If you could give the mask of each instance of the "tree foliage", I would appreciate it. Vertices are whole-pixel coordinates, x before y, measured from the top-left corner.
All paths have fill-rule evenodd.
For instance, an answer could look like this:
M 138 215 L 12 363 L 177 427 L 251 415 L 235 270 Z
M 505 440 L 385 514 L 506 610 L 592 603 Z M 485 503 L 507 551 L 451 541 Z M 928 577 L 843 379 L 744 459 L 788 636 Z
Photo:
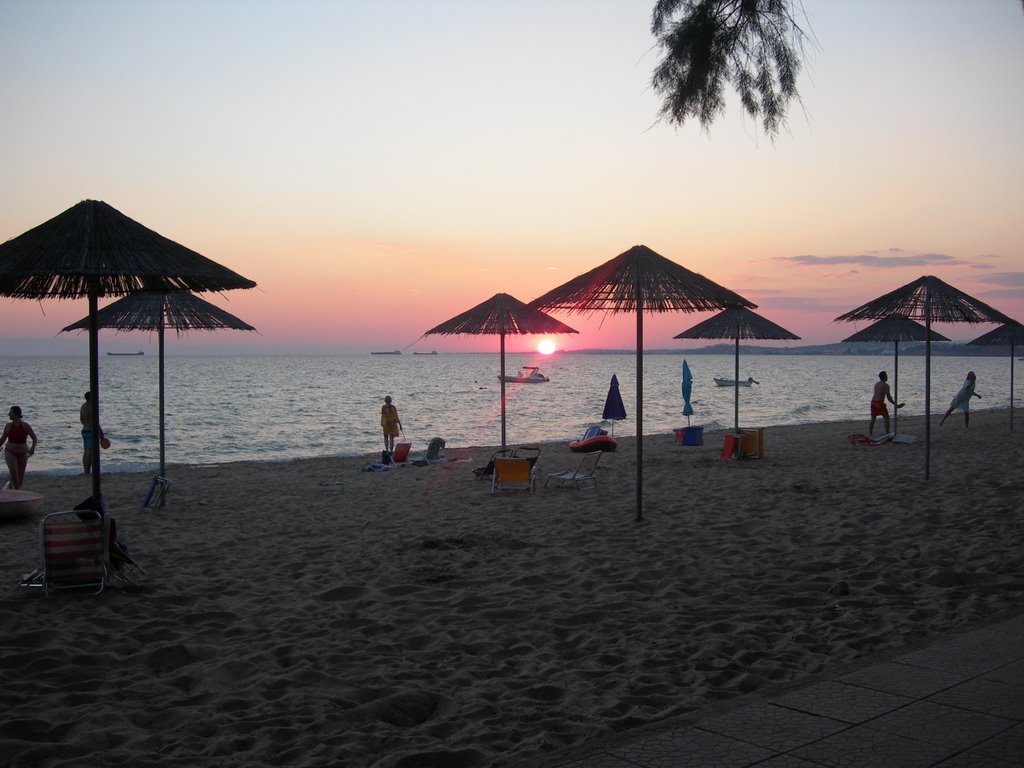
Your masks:
M 725 110 L 725 88 L 730 84 L 739 96 L 744 111 L 761 123 L 766 134 L 773 138 L 785 122 L 787 106 L 794 99 L 799 100 L 796 82 L 802 63 L 803 45 L 808 36 L 794 18 L 794 5 L 800 0 L 657 0 L 652 16 L 652 31 L 665 54 L 653 73 L 652 86 L 664 100 L 659 116 L 680 126 L 690 119 L 696 119 L 706 131 L 716 117 Z

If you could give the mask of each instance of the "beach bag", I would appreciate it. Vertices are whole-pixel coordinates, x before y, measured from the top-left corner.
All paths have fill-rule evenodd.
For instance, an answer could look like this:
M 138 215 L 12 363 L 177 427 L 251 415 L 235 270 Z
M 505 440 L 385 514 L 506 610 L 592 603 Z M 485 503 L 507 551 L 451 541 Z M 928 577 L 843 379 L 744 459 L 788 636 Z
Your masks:
M 390 465 L 394 463 L 391 452 L 387 450 L 383 450 L 381 453 L 380 463 L 384 465 Z

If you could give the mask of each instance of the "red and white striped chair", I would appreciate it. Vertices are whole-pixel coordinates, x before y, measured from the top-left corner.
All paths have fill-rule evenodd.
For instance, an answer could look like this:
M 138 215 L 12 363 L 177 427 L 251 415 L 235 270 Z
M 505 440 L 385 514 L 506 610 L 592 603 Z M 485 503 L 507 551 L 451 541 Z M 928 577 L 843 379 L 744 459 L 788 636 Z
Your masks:
M 97 594 L 103 590 L 109 578 L 109 558 L 110 518 L 92 510 L 49 513 L 40 523 L 40 540 L 42 567 L 25 577 L 21 584 L 30 587 L 41 587 L 45 594 L 56 590 L 76 588 L 94 588 Z

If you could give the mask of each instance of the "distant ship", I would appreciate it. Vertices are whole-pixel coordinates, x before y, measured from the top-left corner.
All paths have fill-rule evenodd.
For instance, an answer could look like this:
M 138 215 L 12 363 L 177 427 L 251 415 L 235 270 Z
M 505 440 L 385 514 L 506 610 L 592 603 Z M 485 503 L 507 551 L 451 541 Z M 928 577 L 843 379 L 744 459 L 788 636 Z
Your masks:
M 125 352 L 107 352 L 106 354 L 110 356 L 140 356 L 144 355 L 144 352 L 140 350 L 141 351 L 129 353 Z
M 370 353 L 373 355 L 398 355 L 403 354 L 398 349 L 393 351 L 374 351 Z
M 412 354 L 417 355 L 435 355 L 439 354 L 435 351 L 430 351 L 432 352 L 415 352 Z

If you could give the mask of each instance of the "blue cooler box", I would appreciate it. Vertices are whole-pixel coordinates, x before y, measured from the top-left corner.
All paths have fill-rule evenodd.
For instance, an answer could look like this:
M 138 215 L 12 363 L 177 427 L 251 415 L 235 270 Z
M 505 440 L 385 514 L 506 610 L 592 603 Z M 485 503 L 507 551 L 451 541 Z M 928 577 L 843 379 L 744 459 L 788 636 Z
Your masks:
M 692 427 L 679 428 L 675 430 L 675 442 L 682 445 L 697 446 L 703 445 L 703 426 L 690 426 Z

